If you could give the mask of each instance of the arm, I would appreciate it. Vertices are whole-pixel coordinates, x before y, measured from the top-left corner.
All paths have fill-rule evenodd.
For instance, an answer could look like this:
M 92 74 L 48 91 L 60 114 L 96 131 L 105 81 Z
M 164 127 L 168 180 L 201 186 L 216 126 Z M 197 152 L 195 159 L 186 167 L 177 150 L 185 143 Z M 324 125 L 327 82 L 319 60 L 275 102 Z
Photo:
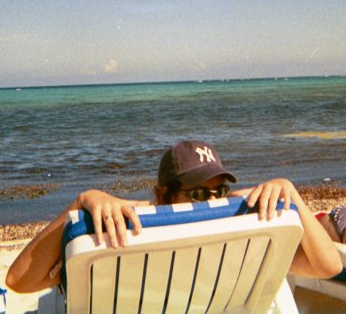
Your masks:
M 129 218 L 134 225 L 134 230 L 137 234 L 141 229 L 140 221 L 130 206 L 149 204 L 148 201 L 130 201 L 117 198 L 103 192 L 95 190 L 90 190 L 81 194 L 54 220 L 39 234 L 32 240 L 20 254 L 11 266 L 7 274 L 6 281 L 7 286 L 18 292 L 34 292 L 60 283 L 60 270 L 55 275 L 51 272 L 61 259 L 61 243 L 63 228 L 69 210 L 85 208 L 90 211 L 94 221 L 95 229 L 99 243 L 103 241 L 102 232 L 102 217 L 111 216 L 105 224 L 113 246 L 117 247 L 119 242 L 123 247 L 126 243 L 124 218 L 123 215 Z M 118 227 L 116 232 L 114 226 Z
M 313 277 L 324 278 L 330 278 L 340 273 L 343 267 L 339 254 L 329 235 L 309 210 L 296 190 L 294 188 L 292 195 L 292 199 L 297 206 L 299 215 L 304 229 L 304 234 L 299 247 L 296 253 L 290 269 L 292 273 Z
M 292 199 L 298 209 L 298 213 L 304 229 L 304 233 L 300 244 L 291 265 L 290 272 L 312 277 L 325 278 L 329 278 L 341 272 L 342 268 L 341 260 L 336 248 L 332 241 L 322 226 L 321 226 L 308 208 L 291 182 L 285 179 L 274 179 L 247 190 L 234 191 L 232 195 L 237 196 L 249 193 L 247 203 L 252 208 L 258 200 L 259 202 L 259 219 L 271 219 L 274 215 L 277 202 L 280 198 L 284 198 L 284 208 L 289 208 Z

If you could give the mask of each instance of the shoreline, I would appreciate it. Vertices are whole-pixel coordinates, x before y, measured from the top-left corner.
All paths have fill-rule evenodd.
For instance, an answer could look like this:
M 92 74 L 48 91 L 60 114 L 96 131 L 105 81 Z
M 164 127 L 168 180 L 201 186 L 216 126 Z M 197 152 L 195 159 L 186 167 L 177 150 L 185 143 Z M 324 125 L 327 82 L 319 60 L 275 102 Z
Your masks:
M 305 185 L 297 186 L 297 189 L 305 202 L 312 212 L 323 211 L 329 211 L 335 207 L 346 203 L 346 187 L 340 186 L 336 184 L 320 184 L 315 186 Z M 22 223 L 0 225 L 0 250 L 15 250 L 20 249 L 25 246 L 26 243 L 33 238 L 49 224 L 50 220 L 46 221 L 42 220 L 37 221 Z

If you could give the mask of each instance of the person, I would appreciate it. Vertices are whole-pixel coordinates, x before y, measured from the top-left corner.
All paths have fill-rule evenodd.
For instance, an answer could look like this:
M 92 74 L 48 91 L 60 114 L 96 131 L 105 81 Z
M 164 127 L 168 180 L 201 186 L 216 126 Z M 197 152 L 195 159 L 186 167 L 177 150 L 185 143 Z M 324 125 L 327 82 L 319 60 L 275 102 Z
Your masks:
M 219 156 L 213 146 L 201 141 L 193 140 L 186 140 L 178 143 L 165 152 L 159 166 L 157 184 L 154 189 L 157 204 L 163 204 L 200 201 L 229 196 L 248 195 L 247 200 L 248 207 L 254 207 L 258 201 L 258 219 L 271 219 L 274 215 L 278 200 L 284 198 L 284 208 L 289 208 L 291 201 L 295 202 L 304 230 L 303 237 L 294 257 L 290 270 L 293 273 L 322 278 L 329 278 L 339 273 L 342 268 L 341 259 L 329 236 L 307 207 L 291 182 L 282 178 L 270 180 L 248 189 L 230 191 L 227 182 L 235 183 L 237 179 L 234 175 L 223 167 Z M 149 205 L 149 200 L 140 201 L 122 199 L 97 190 L 89 190 L 82 193 L 65 208 L 60 215 L 29 243 L 10 267 L 6 279 L 7 286 L 18 292 L 31 292 L 55 285 L 60 283 L 59 266 L 61 259 L 61 254 L 60 250 L 63 227 L 68 211 L 83 208 L 89 211 L 92 217 L 96 236 L 99 243 L 103 242 L 102 225 L 103 220 L 111 244 L 114 248 L 127 245 L 126 239 L 124 217 L 128 218 L 133 223 L 135 235 L 141 232 L 141 223 L 132 206 Z
M 314 214 L 316 218 L 321 225 L 326 231 L 330 237 L 332 241 L 345 244 L 346 242 L 346 204 L 333 208 L 331 211 L 321 211 Z M 335 276 L 330 278 L 337 281 L 346 282 L 346 267 L 344 257 L 343 260 L 343 269 L 340 273 Z M 344 250 L 341 251 L 344 252 Z
M 333 241 L 346 244 L 346 231 L 345 233 L 346 225 L 346 204 L 336 207 L 330 211 L 324 211 L 318 212 L 314 215 L 317 219 L 325 229 Z

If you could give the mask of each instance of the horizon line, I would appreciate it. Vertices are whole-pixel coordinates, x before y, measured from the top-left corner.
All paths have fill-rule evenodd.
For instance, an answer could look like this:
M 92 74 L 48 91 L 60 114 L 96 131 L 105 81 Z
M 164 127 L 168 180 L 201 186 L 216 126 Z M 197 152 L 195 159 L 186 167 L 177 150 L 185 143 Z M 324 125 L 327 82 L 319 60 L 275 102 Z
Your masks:
M 105 86 L 128 85 L 133 85 L 156 84 L 162 84 L 185 83 L 196 83 L 224 81 L 226 82 L 235 81 L 273 80 L 271 79 L 278 80 L 300 79 L 309 78 L 325 78 L 346 77 L 346 75 L 308 75 L 304 76 L 281 76 L 246 78 L 238 78 L 202 79 L 180 80 L 157 81 L 153 81 L 139 82 L 141 81 L 133 82 L 111 83 L 94 83 L 80 84 L 46 85 L 24 85 L 4 87 L 0 87 L 0 90 L 4 90 L 15 89 L 19 90 L 24 89 L 49 88 L 64 88 L 89 87 Z

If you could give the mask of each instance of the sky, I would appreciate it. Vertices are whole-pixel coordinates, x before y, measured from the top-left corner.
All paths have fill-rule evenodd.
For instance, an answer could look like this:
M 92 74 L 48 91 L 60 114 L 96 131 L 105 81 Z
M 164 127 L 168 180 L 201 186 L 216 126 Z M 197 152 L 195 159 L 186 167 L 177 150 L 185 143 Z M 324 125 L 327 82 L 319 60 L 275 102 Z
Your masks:
M 328 75 L 346 75 L 346 0 L 338 0 L 153 0 L 102 1 L 97 0 L 5 0 L 1 2 L 0 19 L 0 87 L 63 85 L 195 80 Z

